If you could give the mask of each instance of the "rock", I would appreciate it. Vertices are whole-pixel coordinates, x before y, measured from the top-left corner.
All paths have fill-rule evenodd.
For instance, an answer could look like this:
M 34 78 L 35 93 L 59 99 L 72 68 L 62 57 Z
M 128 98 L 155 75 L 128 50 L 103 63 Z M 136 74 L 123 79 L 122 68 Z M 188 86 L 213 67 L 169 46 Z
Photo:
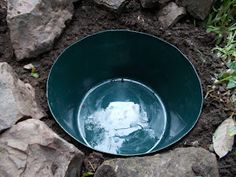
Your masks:
M 70 144 L 61 138 L 46 126 L 42 121 L 34 119 L 29 119 L 15 125 L 10 129 L 3 133 L 0 137 L 0 176 L 3 177 L 75 177 L 80 176 L 81 167 L 83 158 L 83 153 L 77 149 L 74 145 Z
M 159 11 L 158 16 L 159 16 L 158 19 L 163 27 L 166 28 L 173 26 L 176 22 L 186 14 L 186 12 L 185 8 L 181 7 L 180 7 L 176 4 L 173 2 L 171 2 Z
M 213 4 L 214 0 L 196 0 L 198 1 L 194 0 L 179 0 L 179 2 L 182 6 L 186 7 L 187 10 L 189 14 L 193 16 L 193 17 L 198 19 L 203 20 L 207 17 L 210 11 Z
M 28 64 L 23 66 L 24 69 L 29 70 L 33 70 L 31 69 L 35 68 L 33 64 L 31 63 Z
M 106 165 L 112 167 L 118 177 L 133 177 L 131 176 L 140 177 L 191 177 L 195 176 L 214 177 L 219 177 L 219 174 L 217 164 L 216 156 L 205 149 L 201 148 L 189 147 L 191 148 L 178 148 L 174 150 L 165 153 L 157 154 L 153 156 L 139 157 L 114 159 L 105 161 L 98 169 L 100 175 L 102 168 Z M 96 172 L 94 177 L 101 177 L 97 176 L 97 172 Z M 108 169 L 106 166 L 106 170 Z
M 22 119 L 28 118 L 32 118 L 39 119 L 45 116 L 45 114 L 42 109 L 38 106 L 35 100 L 35 94 L 34 90 L 30 84 L 26 84 L 19 80 L 11 67 L 11 66 L 4 62 L 0 64 L 0 132 L 3 130 L 8 128 L 15 124 L 18 121 Z
M 112 167 L 108 165 L 102 165 L 102 166 L 98 168 L 94 176 L 95 177 L 117 177 L 116 174 L 116 173 Z
M 108 9 L 118 11 L 116 10 L 121 10 L 121 8 L 125 6 L 129 1 L 130 0 L 95 0 L 93 1 L 99 5 L 102 5 L 108 8 Z
M 73 11 L 73 7 L 72 0 L 49 0 L 35 0 L 31 1 L 19 0 L 8 0 L 7 22 L 10 30 L 10 36 L 12 45 L 17 59 L 20 60 L 26 58 L 35 57 L 40 54 L 44 52 L 49 51 L 53 46 L 54 40 L 59 37 L 62 31 L 65 27 L 65 22 L 72 18 Z

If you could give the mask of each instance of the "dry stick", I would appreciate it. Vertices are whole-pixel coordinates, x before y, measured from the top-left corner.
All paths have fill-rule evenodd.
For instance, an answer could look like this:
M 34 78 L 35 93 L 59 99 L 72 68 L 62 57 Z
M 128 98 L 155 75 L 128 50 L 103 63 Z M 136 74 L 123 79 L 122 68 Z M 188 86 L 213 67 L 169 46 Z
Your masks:
M 96 171 L 91 162 L 88 160 L 88 162 L 94 172 Z
M 214 91 L 214 89 L 208 91 L 207 92 L 204 98 L 206 99 L 209 95 L 210 93 Z

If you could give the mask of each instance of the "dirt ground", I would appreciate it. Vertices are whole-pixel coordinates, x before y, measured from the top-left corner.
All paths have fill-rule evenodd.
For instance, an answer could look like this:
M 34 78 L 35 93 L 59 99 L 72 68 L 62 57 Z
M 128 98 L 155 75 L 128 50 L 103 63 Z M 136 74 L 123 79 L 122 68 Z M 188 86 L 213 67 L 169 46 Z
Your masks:
M 74 144 L 87 154 L 83 171 L 91 169 L 87 162 L 92 162 L 95 166 L 103 160 L 112 157 L 105 154 L 101 155 L 95 154 L 88 156 L 92 151 L 84 147 L 65 134 L 61 128 L 56 124 L 49 111 L 46 98 L 46 82 L 49 70 L 57 57 L 65 47 L 87 35 L 99 31 L 107 29 L 130 29 L 149 33 L 164 39 L 169 42 L 177 46 L 191 61 L 196 68 L 198 72 L 202 82 L 204 94 L 208 92 L 213 82 L 212 79 L 215 73 L 219 73 L 221 67 L 221 61 L 211 54 L 211 50 L 214 46 L 215 38 L 213 34 L 207 34 L 203 28 L 194 26 L 191 20 L 190 21 L 187 17 L 170 29 L 166 30 L 161 29 L 157 20 L 156 11 L 141 11 L 138 3 L 134 0 L 128 5 L 122 14 L 115 14 L 95 5 L 89 0 L 85 2 L 75 4 L 75 13 L 73 19 L 68 23 L 66 28 L 59 39 L 57 39 L 53 48 L 50 52 L 45 53 L 36 58 L 32 58 L 21 62 L 17 62 L 14 56 L 9 37 L 9 31 L 5 20 L 6 14 L 5 4 L 0 1 L 0 62 L 8 62 L 14 69 L 20 78 L 25 82 L 29 82 L 36 90 L 37 100 L 47 113 L 47 117 L 43 119 L 53 130 L 68 141 Z M 220 86 L 217 91 L 213 92 L 205 99 L 202 114 L 195 128 L 182 140 L 169 148 L 172 149 L 177 147 L 200 146 L 208 150 L 212 141 L 212 135 L 216 128 L 224 119 L 228 118 L 233 109 L 227 100 L 227 96 L 223 96 L 224 88 Z M 236 177 L 236 148 L 234 147 L 233 151 L 223 158 L 218 160 L 220 175 L 222 177 Z M 29 72 L 23 69 L 23 65 L 32 63 L 37 67 L 40 77 L 37 79 L 31 77 Z

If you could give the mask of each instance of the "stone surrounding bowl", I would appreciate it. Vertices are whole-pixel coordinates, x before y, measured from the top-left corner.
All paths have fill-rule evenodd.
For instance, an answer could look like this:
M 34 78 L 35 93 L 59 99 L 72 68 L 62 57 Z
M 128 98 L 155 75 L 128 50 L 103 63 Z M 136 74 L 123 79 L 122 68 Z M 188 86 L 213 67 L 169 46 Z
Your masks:
M 47 87 L 47 95 L 49 107 L 53 116 L 60 126 L 71 136 L 79 142 L 95 150 L 107 153 L 118 155 L 128 156 L 145 154 L 155 152 L 167 147 L 181 139 L 184 136 L 194 127 L 199 117 L 202 108 L 203 100 L 201 84 L 195 69 L 188 59 L 174 46 L 160 39 L 148 34 L 126 30 L 111 30 L 97 33 L 87 37 L 75 43 L 69 47 L 58 57 L 51 70 L 48 78 Z

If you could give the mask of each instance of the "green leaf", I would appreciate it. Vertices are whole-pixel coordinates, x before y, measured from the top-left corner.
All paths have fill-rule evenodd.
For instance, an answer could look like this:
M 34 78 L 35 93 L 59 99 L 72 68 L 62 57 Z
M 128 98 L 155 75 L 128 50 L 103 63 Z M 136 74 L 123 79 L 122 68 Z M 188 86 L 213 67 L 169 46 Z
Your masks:
M 230 79 L 227 85 L 227 89 L 231 89 L 236 87 L 236 81 L 232 79 Z
M 227 77 L 228 79 L 231 75 L 231 74 L 227 72 L 222 72 L 224 73 L 219 74 L 218 78 L 221 80 L 227 79 L 228 81 Z
M 32 71 L 31 76 L 35 78 L 39 78 L 39 74 L 35 72 L 34 74 Z
M 90 172 L 84 172 L 82 176 L 83 177 L 90 177 L 94 175 L 94 173 Z
M 32 73 L 36 73 L 36 69 L 33 65 L 31 72 Z
M 230 62 L 226 62 L 228 63 L 226 64 L 229 69 L 236 70 L 236 61 L 232 62 L 231 60 Z

